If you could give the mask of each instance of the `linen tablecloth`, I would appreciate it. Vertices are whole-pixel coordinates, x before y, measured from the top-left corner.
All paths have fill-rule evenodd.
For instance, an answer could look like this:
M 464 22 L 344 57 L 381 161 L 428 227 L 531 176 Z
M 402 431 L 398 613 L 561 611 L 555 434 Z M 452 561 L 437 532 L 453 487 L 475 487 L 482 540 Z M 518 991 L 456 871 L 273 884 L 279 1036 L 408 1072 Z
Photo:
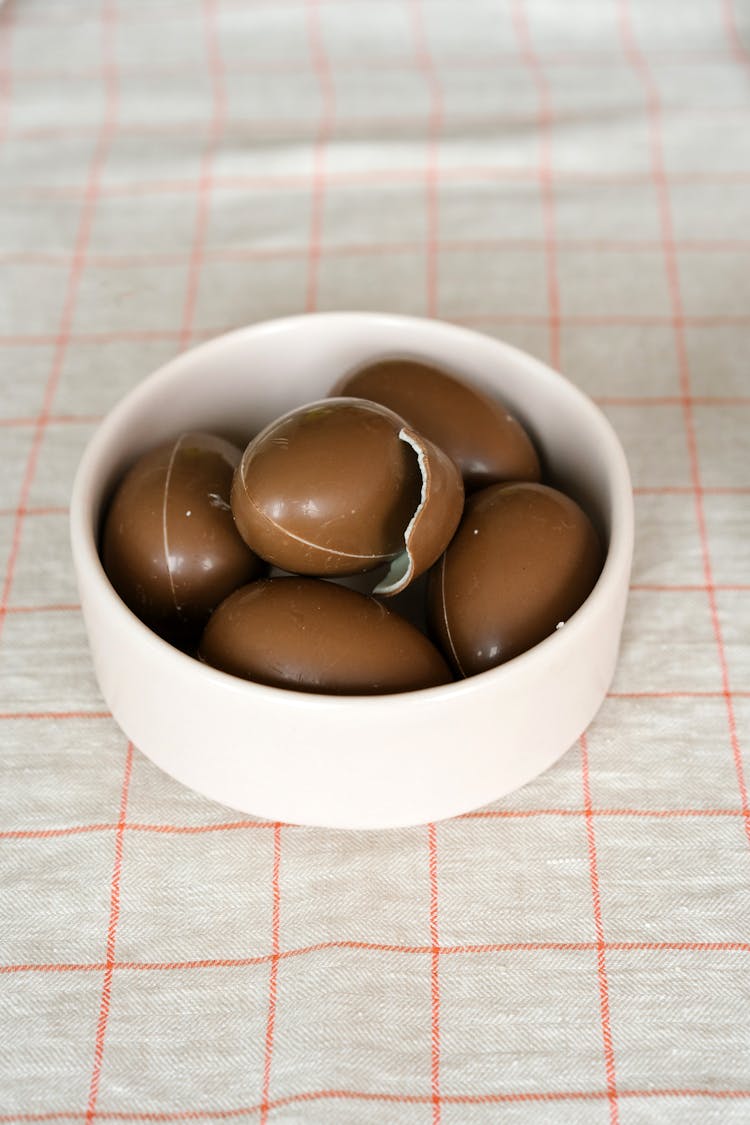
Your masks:
M 750 1121 L 750 812 L 746 780 L 750 742 L 750 384 L 750 7 L 742 0 L 245 0 L 10 0 L 0 11 L 0 582 L 0 962 L 0 1122 L 513 1123 L 697 1123 Z M 246 819 L 177 785 L 132 748 L 107 714 L 92 673 L 69 557 L 66 519 L 73 471 L 99 416 L 148 373 L 179 350 L 228 328 L 283 314 L 337 308 L 390 310 L 457 321 L 514 342 L 558 367 L 602 405 L 625 443 L 636 489 L 637 547 L 621 659 L 611 694 L 584 738 L 547 774 L 495 806 L 437 825 L 386 832 L 328 832 Z

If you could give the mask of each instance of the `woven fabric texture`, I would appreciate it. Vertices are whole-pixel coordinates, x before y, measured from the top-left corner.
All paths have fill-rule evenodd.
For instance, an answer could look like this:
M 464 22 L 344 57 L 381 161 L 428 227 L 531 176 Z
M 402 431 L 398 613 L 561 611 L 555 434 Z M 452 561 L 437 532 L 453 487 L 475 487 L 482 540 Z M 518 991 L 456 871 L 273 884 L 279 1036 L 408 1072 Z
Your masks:
M 683 1125 L 750 1121 L 750 816 L 746 779 L 750 746 L 750 10 L 746 0 L 11 0 L 0 8 L 0 910 L 0 1122 L 239 1122 L 425 1125 Z M 66 514 L 75 465 L 100 416 L 150 371 L 183 348 L 232 327 L 284 314 L 339 308 L 391 310 L 452 320 L 507 339 L 558 367 L 602 405 L 627 447 L 635 488 L 637 547 L 621 658 L 610 696 L 584 738 L 547 774 L 495 806 L 440 824 L 401 831 L 340 833 L 249 820 L 178 786 L 129 745 L 106 712 L 93 675 L 69 557 Z

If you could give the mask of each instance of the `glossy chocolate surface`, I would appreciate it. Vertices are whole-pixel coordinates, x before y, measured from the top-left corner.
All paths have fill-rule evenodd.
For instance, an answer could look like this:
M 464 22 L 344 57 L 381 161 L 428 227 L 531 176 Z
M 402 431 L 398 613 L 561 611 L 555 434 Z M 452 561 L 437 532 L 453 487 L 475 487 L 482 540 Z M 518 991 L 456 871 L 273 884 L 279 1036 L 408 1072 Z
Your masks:
M 402 579 L 393 585 L 399 589 L 438 558 L 457 526 L 464 498 L 459 474 L 443 452 L 402 435 L 403 420 L 382 406 L 351 398 L 321 400 L 288 413 L 261 432 L 248 446 L 235 475 L 230 502 L 239 531 L 253 550 L 272 564 L 292 573 L 321 576 L 363 573 L 404 554 L 406 531 L 410 531 L 410 566 L 404 566 Z
M 202 638 L 199 653 L 204 662 L 244 679 L 298 691 L 350 695 L 399 693 L 451 682 L 451 671 L 434 645 L 409 623 L 375 599 L 330 582 L 312 578 L 280 577 L 259 580 L 244 587 L 227 598 L 211 617 Z
M 459 379 L 436 367 L 409 358 L 384 360 L 367 366 L 345 377 L 333 390 L 334 395 L 350 395 L 380 403 L 397 413 L 412 427 L 447 453 L 460 469 L 467 491 L 473 491 L 497 482 L 512 480 L 538 481 L 541 476 L 539 461 L 532 442 L 519 422 L 499 403 Z
M 572 499 L 549 487 L 532 482 L 491 486 L 469 498 L 459 530 L 438 565 L 431 572 L 428 593 L 428 620 L 443 651 L 462 675 L 468 676 L 498 665 L 529 649 L 562 626 L 581 605 L 595 585 L 603 564 L 602 546 L 588 517 Z
M 229 503 L 231 483 L 241 452 L 223 439 L 204 433 L 187 433 L 142 456 L 130 469 L 117 487 L 105 519 L 102 536 L 102 562 L 113 587 L 132 611 L 152 629 L 174 643 L 184 645 L 197 637 L 213 609 L 233 590 L 260 574 L 262 565 L 236 531 Z

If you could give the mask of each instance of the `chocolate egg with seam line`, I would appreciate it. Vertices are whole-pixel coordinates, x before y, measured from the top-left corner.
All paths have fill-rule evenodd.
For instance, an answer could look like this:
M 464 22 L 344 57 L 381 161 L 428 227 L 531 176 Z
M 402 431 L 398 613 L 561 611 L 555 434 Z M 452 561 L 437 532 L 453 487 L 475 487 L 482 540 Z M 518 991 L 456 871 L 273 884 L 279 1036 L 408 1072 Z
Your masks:
M 141 456 L 118 484 L 104 520 L 101 545 L 102 563 L 111 583 L 124 602 L 150 628 L 175 644 L 186 645 L 196 641 L 211 612 L 232 590 L 258 576 L 265 566 L 247 546 L 235 528 L 229 501 L 233 474 L 241 455 L 240 450 L 216 435 L 189 431 Z
M 250 548 L 270 563 L 288 572 L 321 577 L 362 573 L 389 562 L 390 570 L 376 589 L 385 594 L 396 593 L 433 564 L 452 537 L 463 509 L 463 486 L 457 468 L 443 452 L 407 426 L 395 413 L 375 403 L 349 398 L 320 400 L 301 407 L 274 421 L 249 444 L 235 473 L 231 501 L 237 527 Z
M 202 637 L 198 655 L 207 664 L 244 679 L 297 691 L 350 695 L 398 693 L 436 686 L 452 681 L 449 668 L 435 646 L 413 626 L 376 599 L 324 580 L 291 576 L 262 579 L 244 587 L 229 596 L 212 615 Z
M 588 516 L 571 498 L 554 489 L 538 483 L 513 483 L 491 486 L 469 498 L 459 529 L 445 554 L 431 572 L 428 585 L 428 618 L 431 631 L 448 659 L 462 676 L 468 676 L 498 665 L 526 651 L 563 626 L 588 597 L 601 572 L 604 557 L 598 536 Z
M 502 404 L 456 376 L 433 364 L 404 357 L 383 359 L 360 368 L 346 375 L 333 389 L 332 396 L 351 395 L 377 402 L 394 411 L 426 438 L 444 450 L 459 467 L 467 492 L 508 480 L 540 481 L 541 475 L 539 460 L 533 443 L 521 424 Z

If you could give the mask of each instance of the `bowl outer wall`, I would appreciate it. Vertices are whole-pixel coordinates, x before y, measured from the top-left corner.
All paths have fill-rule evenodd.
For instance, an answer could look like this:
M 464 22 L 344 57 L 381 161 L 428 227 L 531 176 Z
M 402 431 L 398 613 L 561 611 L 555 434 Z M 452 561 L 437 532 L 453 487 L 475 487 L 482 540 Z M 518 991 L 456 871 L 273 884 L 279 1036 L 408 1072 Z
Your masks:
M 241 811 L 275 820 L 349 828 L 403 826 L 451 816 L 499 799 L 548 768 L 581 734 L 600 706 L 614 673 L 627 595 L 633 541 L 633 502 L 626 460 L 611 426 L 595 405 L 564 378 L 536 360 L 499 341 L 445 323 L 378 314 L 338 313 L 289 318 L 240 330 L 181 355 L 141 383 L 111 411 L 92 438 L 79 466 L 71 506 L 71 540 L 84 617 L 99 685 L 116 721 L 137 747 L 165 771 L 197 791 Z M 556 467 L 555 478 L 594 514 L 610 543 L 603 574 L 588 601 L 559 632 L 506 665 L 453 685 L 405 695 L 348 698 L 294 693 L 241 681 L 206 667 L 168 646 L 136 619 L 114 593 L 102 569 L 95 544 L 102 507 L 119 475 L 142 451 L 186 429 L 214 430 L 245 439 L 285 410 L 323 396 L 351 365 L 397 352 L 440 362 L 507 404 L 529 428 L 545 459 Z

